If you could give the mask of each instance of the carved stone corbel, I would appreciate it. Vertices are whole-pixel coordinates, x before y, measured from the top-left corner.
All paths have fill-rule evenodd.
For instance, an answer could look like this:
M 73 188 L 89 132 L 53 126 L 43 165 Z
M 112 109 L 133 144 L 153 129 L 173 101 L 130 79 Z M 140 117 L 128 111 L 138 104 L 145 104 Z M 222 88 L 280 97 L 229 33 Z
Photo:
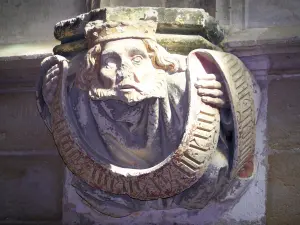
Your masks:
M 212 201 L 222 201 L 233 194 L 237 200 L 253 178 L 255 170 L 255 137 L 256 107 L 254 99 L 260 96 L 253 76 L 238 58 L 221 50 L 218 46 L 223 36 L 220 28 L 203 10 L 151 8 L 132 8 L 120 7 L 95 10 L 71 20 L 58 23 L 55 29 L 55 35 L 63 44 L 54 48 L 54 52 L 64 55 L 47 58 L 42 65 L 43 71 L 37 93 L 38 104 L 42 115 L 52 132 L 59 151 L 67 167 L 74 175 L 74 185 L 80 195 L 100 212 L 117 217 L 125 216 L 135 211 L 144 210 L 146 206 L 139 200 L 146 200 L 152 208 L 165 209 L 177 207 L 192 208 L 202 208 Z M 163 36 L 175 40 L 186 40 L 175 45 L 170 41 L 165 41 L 163 47 L 157 41 Z M 101 206 L 103 201 L 117 210 L 109 211 Z M 164 198 L 169 204 L 158 204 Z M 164 47 L 172 49 L 175 54 L 171 54 Z M 170 30 L 178 34 L 169 35 Z M 130 196 L 130 204 L 125 203 Z

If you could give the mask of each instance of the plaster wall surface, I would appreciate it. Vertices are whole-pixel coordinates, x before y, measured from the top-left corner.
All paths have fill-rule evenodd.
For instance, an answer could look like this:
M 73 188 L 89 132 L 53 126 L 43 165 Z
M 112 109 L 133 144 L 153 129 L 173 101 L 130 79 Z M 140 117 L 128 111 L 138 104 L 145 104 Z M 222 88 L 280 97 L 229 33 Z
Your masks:
M 287 0 L 283 1 L 277 0 L 245 0 L 245 5 L 246 13 L 245 11 L 246 23 L 246 27 L 249 28 L 267 27 L 276 26 L 289 26 L 296 25 L 300 24 L 300 1 L 296 0 Z
M 39 42 L 47 40 L 53 40 L 53 29 L 55 24 L 60 21 L 66 19 L 71 18 L 86 11 L 85 1 L 81 0 L 6 0 L 0 0 L 0 31 L 1 35 L 0 40 L 0 44 L 33 42 Z

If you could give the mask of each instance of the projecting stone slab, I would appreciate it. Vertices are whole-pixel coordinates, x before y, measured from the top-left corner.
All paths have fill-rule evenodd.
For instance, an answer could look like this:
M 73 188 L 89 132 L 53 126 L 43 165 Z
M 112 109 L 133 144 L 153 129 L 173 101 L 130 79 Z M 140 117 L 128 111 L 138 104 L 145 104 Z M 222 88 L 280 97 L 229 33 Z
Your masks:
M 157 42 L 167 49 L 169 52 L 173 53 L 186 55 L 193 50 L 199 48 L 223 51 L 221 48 L 211 43 L 204 38 L 200 36 L 194 35 L 188 35 L 168 34 L 156 34 Z M 55 46 L 53 50 L 54 54 L 66 56 L 85 50 L 88 48 L 86 39 L 75 41 Z
M 109 8 L 92 10 L 90 13 L 83 14 L 71 19 L 62 21 L 56 24 L 54 32 L 55 38 L 64 42 L 68 42 L 71 40 L 83 38 L 85 25 L 90 21 L 98 20 L 111 21 L 138 20 L 144 17 L 145 12 L 151 9 L 158 11 L 158 24 L 157 33 L 164 33 L 187 34 L 195 34 L 200 35 L 212 42 L 216 44 L 220 43 L 223 39 L 224 35 L 219 26 L 213 17 L 209 16 L 209 14 L 202 9 L 174 8 L 150 7 L 139 7 L 135 8 L 129 7 L 121 7 Z

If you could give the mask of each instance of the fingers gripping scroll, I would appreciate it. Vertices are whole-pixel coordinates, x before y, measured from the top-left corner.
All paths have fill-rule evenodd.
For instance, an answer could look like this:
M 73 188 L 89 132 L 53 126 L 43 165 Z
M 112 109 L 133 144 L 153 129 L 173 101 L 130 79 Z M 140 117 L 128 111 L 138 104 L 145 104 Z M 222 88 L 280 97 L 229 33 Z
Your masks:
M 67 61 L 67 59 L 61 56 L 57 55 L 53 56 L 51 56 L 44 59 L 41 64 L 43 79 L 42 94 L 47 105 L 50 108 L 56 91 L 57 89 L 59 77 L 62 75 L 62 66 L 61 66 L 63 61 Z

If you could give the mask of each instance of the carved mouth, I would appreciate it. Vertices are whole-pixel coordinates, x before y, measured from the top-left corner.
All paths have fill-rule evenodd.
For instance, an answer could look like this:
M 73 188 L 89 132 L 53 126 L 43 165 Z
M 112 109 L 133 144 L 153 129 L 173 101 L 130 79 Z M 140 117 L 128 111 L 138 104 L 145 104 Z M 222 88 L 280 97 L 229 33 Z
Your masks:
M 127 84 L 121 84 L 123 85 L 119 85 L 119 90 L 123 92 L 130 92 L 135 90 L 136 91 L 141 92 L 141 90 L 137 85 Z

